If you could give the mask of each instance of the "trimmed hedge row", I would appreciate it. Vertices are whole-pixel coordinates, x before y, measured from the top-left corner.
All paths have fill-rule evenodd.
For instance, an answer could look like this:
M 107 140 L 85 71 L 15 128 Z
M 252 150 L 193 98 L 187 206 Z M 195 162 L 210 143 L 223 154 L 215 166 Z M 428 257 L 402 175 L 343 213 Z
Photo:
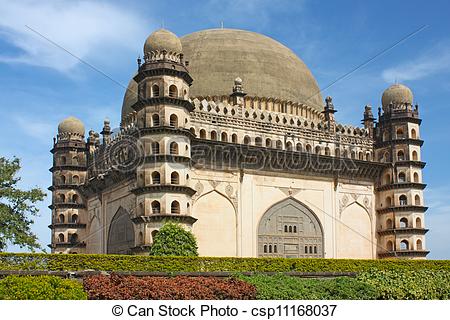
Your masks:
M 240 276 L 241 279 L 256 286 L 257 290 L 257 294 L 256 298 L 262 300 L 358 300 L 371 300 L 376 299 L 379 295 L 375 287 L 365 282 L 353 278 L 343 277 L 331 279 L 305 279 L 287 276 L 282 274 L 273 276 L 261 275 L 251 276 Z
M 86 277 L 84 280 L 84 287 L 88 295 L 90 300 L 128 300 L 132 299 L 145 300 L 247 300 L 256 298 L 256 288 L 252 285 L 244 281 L 232 278 L 224 279 L 220 279 L 212 277 L 187 277 L 183 276 L 171 277 L 146 277 L 122 276 L 114 275 L 108 276 L 103 275 Z
M 64 279 L 54 276 L 8 276 L 0 280 L 0 300 L 82 300 L 87 299 L 87 295 L 84 291 L 81 283 L 74 280 Z
M 48 254 L 24 254 L 0 253 L 0 270 L 33 270 L 66 271 L 96 270 L 107 271 L 155 271 L 170 272 L 181 271 L 185 272 L 212 271 L 219 271 L 242 272 L 248 271 L 271 272 L 286 272 L 290 271 L 309 272 L 360 272 L 374 270 L 445 270 L 450 271 L 450 260 L 366 260 L 344 259 L 295 259 L 273 258 L 223 258 L 201 257 L 166 257 L 144 256 L 110 255 L 84 255 Z

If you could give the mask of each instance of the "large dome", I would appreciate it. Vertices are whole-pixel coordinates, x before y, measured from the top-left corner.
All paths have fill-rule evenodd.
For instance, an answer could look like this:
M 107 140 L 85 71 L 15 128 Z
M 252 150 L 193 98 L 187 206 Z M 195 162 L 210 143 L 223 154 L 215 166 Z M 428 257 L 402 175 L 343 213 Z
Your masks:
M 254 32 L 232 29 L 210 29 L 193 33 L 180 38 L 185 60 L 189 62 L 188 70 L 194 80 L 190 90 L 190 97 L 231 95 L 234 81 L 237 77 L 242 79 L 244 91 L 250 96 L 281 99 L 305 104 L 319 111 L 323 111 L 323 103 L 319 88 L 315 79 L 305 63 L 294 54 L 290 49 L 278 42 L 266 36 Z M 136 86 L 132 78 L 125 96 L 122 111 L 122 117 L 132 111 L 131 104 L 136 101 Z
M 413 94 L 411 90 L 406 86 L 402 84 L 393 84 L 383 92 L 382 97 L 382 105 L 385 109 L 386 108 L 388 107 L 390 103 L 397 104 L 412 104 L 413 102 Z

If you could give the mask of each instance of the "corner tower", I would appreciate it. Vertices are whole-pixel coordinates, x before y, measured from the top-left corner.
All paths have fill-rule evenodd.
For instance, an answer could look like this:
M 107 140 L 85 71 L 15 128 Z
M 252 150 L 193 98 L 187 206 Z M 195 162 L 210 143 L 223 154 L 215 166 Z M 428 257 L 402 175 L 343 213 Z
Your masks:
M 84 253 L 86 244 L 83 240 L 86 236 L 85 232 L 87 219 L 85 202 L 79 188 L 85 183 L 87 167 L 86 158 L 86 144 L 84 138 L 85 129 L 81 121 L 73 117 L 69 117 L 61 122 L 58 127 L 58 133 L 51 151 L 53 154 L 53 165 L 50 170 L 52 173 L 52 186 L 48 188 L 52 193 L 52 203 L 49 207 L 52 211 L 52 222 L 49 227 L 52 231 L 51 244 L 49 245 L 53 253 Z
M 168 30 L 160 29 L 151 34 L 147 39 L 144 46 L 144 60 L 138 59 L 138 72 L 134 79 L 137 84 L 137 102 L 131 106 L 134 111 L 134 121 L 138 128 L 139 136 L 138 140 L 143 150 L 143 160 L 137 169 L 137 185 L 133 191 L 136 196 L 136 213 L 133 221 L 136 226 L 136 252 L 148 252 L 146 247 L 151 246 L 155 234 L 166 220 L 174 220 L 190 229 L 196 220 L 191 214 L 191 196 L 196 192 L 190 186 L 191 144 L 192 134 L 187 128 L 190 121 L 189 114 L 193 107 L 189 100 L 189 87 L 193 81 L 184 63 L 181 43 L 177 36 Z
M 425 235 L 428 230 L 424 228 L 424 214 L 427 209 L 424 205 L 423 191 L 426 185 L 422 182 L 422 170 L 426 164 L 421 161 L 421 147 L 424 141 L 420 139 L 420 123 L 418 105 L 413 106 L 413 94 L 409 88 L 400 84 L 394 84 L 384 91 L 382 98 L 382 113 L 379 109 L 379 120 L 376 127 L 375 148 L 376 156 L 378 161 L 390 164 L 384 171 L 377 188 L 378 194 L 377 205 L 378 221 L 377 225 L 379 238 L 378 254 L 380 258 L 394 257 L 405 258 L 425 258 L 429 252 L 425 248 Z

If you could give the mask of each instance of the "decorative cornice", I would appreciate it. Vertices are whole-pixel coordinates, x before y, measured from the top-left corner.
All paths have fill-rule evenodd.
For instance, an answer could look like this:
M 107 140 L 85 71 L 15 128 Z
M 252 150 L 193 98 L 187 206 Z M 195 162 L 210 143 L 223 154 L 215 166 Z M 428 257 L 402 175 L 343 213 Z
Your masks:
M 426 257 L 426 256 L 429 252 L 430 251 L 422 250 L 395 250 L 397 251 L 379 252 L 378 254 L 379 258 L 391 258 L 400 257 L 398 258 L 405 257 Z
M 69 190 L 78 189 L 83 185 L 77 184 L 61 184 L 59 185 L 53 185 L 49 187 L 48 188 L 49 191 L 52 191 L 64 189 L 71 189 Z
M 190 158 L 185 156 L 174 155 L 156 154 L 158 155 L 153 155 L 145 156 L 144 159 L 144 163 L 148 164 L 149 163 L 165 162 L 176 163 L 190 163 L 191 159 Z
M 421 228 L 395 228 L 391 229 L 379 230 L 378 233 L 380 235 L 386 235 L 405 234 L 424 235 L 429 231 L 429 229 Z
M 195 138 L 195 135 L 187 129 L 179 127 L 163 126 L 157 126 L 153 127 L 141 128 L 135 134 L 134 132 L 135 137 L 137 135 L 142 136 L 150 134 L 161 134 L 161 133 L 169 135 L 183 135 L 191 139 Z
M 414 167 L 422 169 L 426 166 L 426 162 L 409 160 L 406 160 L 402 161 L 397 161 L 393 164 L 397 167 L 411 166 Z
M 190 85 L 193 81 L 192 77 L 189 74 L 185 66 L 177 62 L 171 61 L 158 60 L 154 62 L 149 62 L 142 64 L 139 69 L 139 73 L 133 79 L 138 83 L 147 77 L 161 76 L 166 75 L 173 76 L 181 78 L 185 81 Z
M 65 165 L 57 165 L 50 168 L 49 171 L 52 172 L 63 170 L 79 171 L 83 171 L 83 172 L 87 170 L 87 166 L 85 165 L 75 165 L 67 164 Z
M 428 207 L 423 206 L 411 205 L 407 205 L 403 206 L 397 206 L 382 208 L 375 210 L 378 212 L 377 213 L 381 214 L 393 212 L 404 212 L 406 211 L 419 212 L 423 213 L 427 211 Z
M 381 148 L 393 145 L 397 145 L 404 144 L 419 146 L 421 147 L 423 145 L 424 141 L 419 139 L 412 139 L 409 138 L 405 139 L 395 139 L 387 141 L 377 142 L 375 146 L 375 148 Z
M 69 208 L 73 208 L 84 209 L 86 208 L 86 205 L 84 204 L 67 202 L 65 203 L 54 203 L 48 206 L 51 209 Z
M 132 218 L 132 221 L 137 224 L 141 223 L 154 222 L 161 222 L 166 220 L 170 220 L 180 222 L 187 223 L 191 225 L 195 223 L 197 219 L 193 217 L 188 215 L 172 214 L 151 214 L 153 215 L 143 216 L 139 216 Z
M 78 229 L 84 229 L 86 228 L 86 224 L 80 223 L 54 223 L 48 226 L 51 229 L 65 228 Z
M 179 185 L 152 185 L 150 186 L 144 186 L 135 188 L 130 191 L 139 196 L 140 195 L 148 193 L 176 193 L 187 194 L 190 196 L 194 195 L 197 191 L 187 186 Z
M 68 242 L 62 242 L 64 243 L 59 242 L 57 243 L 53 243 L 50 245 L 48 246 L 51 248 L 56 248 L 60 247 L 67 248 L 75 248 L 86 247 L 86 243 L 84 242 L 74 242 L 76 243 Z
M 405 182 L 403 183 L 396 183 L 383 185 L 376 188 L 376 191 L 397 190 L 395 189 L 411 189 L 424 190 L 427 184 L 410 182 Z
M 165 96 L 161 97 L 143 98 L 141 98 L 135 103 L 130 107 L 137 112 L 138 111 L 147 106 L 163 105 L 175 105 L 183 107 L 188 111 L 191 112 L 194 110 L 194 107 L 190 101 L 184 99 L 176 98 Z

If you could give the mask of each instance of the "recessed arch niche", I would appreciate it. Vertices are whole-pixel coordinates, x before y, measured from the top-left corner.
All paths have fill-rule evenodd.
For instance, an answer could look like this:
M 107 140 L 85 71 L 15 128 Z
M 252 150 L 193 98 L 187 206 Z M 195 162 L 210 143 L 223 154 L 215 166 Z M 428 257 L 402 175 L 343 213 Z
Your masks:
M 109 227 L 107 247 L 107 254 L 131 254 L 131 249 L 135 244 L 135 240 L 134 227 L 132 222 L 128 213 L 124 208 L 120 207 L 114 216 Z

